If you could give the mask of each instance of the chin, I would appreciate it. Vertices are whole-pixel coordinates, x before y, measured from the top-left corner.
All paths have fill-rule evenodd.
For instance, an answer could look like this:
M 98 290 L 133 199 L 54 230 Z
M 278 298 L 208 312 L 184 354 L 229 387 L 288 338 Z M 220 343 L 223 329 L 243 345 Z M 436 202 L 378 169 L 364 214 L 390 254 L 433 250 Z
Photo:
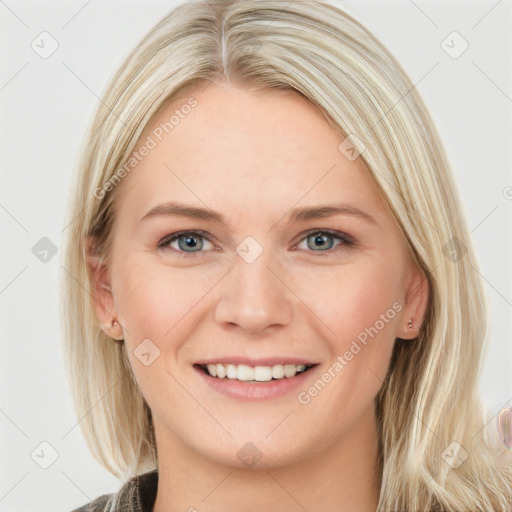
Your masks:
M 252 435 L 246 431 L 238 435 L 233 433 L 234 437 L 225 443 L 224 448 L 219 450 L 220 445 L 199 446 L 195 449 L 202 455 L 214 462 L 235 469 L 245 469 L 249 471 L 266 471 L 292 465 L 311 456 L 314 450 L 313 446 L 318 443 L 309 443 L 293 433 L 283 431 L 281 436 L 271 433 L 267 438 L 264 434 Z

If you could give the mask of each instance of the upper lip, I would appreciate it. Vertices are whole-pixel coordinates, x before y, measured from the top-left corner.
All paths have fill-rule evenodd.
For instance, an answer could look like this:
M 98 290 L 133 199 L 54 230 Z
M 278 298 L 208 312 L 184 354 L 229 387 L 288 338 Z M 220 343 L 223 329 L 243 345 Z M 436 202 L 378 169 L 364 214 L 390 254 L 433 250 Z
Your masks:
M 309 366 L 316 364 L 310 360 L 302 358 L 290 357 L 291 356 L 259 358 L 255 359 L 237 356 L 238 357 L 229 356 L 224 357 L 217 357 L 198 361 L 194 364 L 202 365 L 213 364 L 222 364 L 245 365 L 254 367 L 257 366 L 270 366 L 286 364 L 304 365 Z

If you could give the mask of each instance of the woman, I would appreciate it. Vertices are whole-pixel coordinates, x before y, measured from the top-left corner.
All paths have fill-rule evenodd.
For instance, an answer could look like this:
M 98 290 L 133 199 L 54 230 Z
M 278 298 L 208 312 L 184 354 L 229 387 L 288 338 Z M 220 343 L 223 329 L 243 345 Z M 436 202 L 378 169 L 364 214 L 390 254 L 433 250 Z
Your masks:
M 372 34 L 342 11 L 326 3 L 255 0 L 211 2 L 185 2 L 165 17 L 127 58 L 109 86 L 86 139 L 68 215 L 74 220 L 65 255 L 66 357 L 74 400 L 88 446 L 100 463 L 122 481 L 120 492 L 100 497 L 79 510 L 177 511 L 182 510 L 484 511 L 511 510 L 511 468 L 498 462 L 490 442 L 482 435 L 485 419 L 477 397 L 478 372 L 486 337 L 486 306 L 474 252 L 449 164 L 425 106 L 398 63 Z

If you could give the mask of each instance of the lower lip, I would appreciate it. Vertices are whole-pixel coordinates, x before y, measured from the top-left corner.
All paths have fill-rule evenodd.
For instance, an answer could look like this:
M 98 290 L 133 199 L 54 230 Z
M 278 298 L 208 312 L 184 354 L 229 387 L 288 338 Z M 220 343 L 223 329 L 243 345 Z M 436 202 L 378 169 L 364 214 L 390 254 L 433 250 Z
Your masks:
M 200 368 L 194 367 L 206 384 L 216 391 L 224 395 L 241 400 L 267 400 L 283 396 L 300 387 L 310 376 L 317 366 L 313 366 L 309 370 L 297 374 L 293 377 L 273 380 L 262 382 L 246 382 L 235 379 L 223 378 L 218 378 L 208 375 Z

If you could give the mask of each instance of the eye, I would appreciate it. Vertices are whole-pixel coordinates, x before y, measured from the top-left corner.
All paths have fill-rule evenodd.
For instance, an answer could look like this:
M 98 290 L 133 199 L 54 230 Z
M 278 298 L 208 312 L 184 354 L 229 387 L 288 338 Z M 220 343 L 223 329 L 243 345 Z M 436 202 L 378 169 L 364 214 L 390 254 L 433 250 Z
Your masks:
M 164 250 L 171 250 L 184 257 L 194 257 L 197 253 L 204 252 L 203 249 L 207 249 L 206 245 L 211 244 L 210 249 L 215 247 L 206 235 L 206 233 L 201 231 L 182 231 L 167 235 L 158 242 L 158 248 Z M 339 251 L 345 248 L 354 246 L 355 242 L 353 238 L 344 233 L 332 230 L 319 230 L 317 229 L 306 234 L 293 248 L 305 249 L 299 246 L 301 242 L 306 241 L 306 247 L 313 252 L 331 254 Z
M 170 249 L 176 251 L 182 256 L 186 257 L 193 256 L 197 253 L 201 252 L 205 245 L 205 241 L 210 244 L 213 243 L 200 231 L 183 231 L 181 232 L 173 233 L 166 236 L 158 242 L 158 249 Z
M 355 242 L 353 238 L 346 234 L 341 232 L 330 230 L 318 230 L 314 231 L 311 231 L 305 235 L 295 247 L 304 248 L 299 246 L 304 240 L 306 243 L 306 247 L 314 252 L 331 254 L 347 247 L 351 247 L 355 245 Z M 338 244 L 334 244 L 334 240 L 338 240 Z

